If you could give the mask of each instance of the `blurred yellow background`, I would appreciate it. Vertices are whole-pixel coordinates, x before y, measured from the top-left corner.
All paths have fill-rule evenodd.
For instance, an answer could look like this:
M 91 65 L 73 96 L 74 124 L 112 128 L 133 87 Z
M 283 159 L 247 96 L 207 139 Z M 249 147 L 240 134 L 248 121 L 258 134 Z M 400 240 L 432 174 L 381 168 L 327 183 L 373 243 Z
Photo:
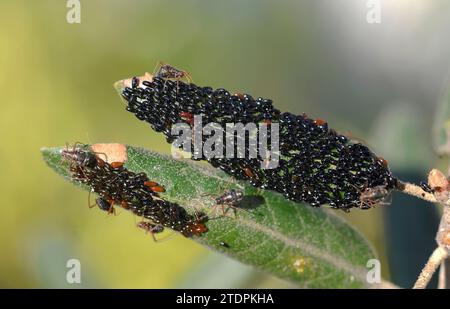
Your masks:
M 441 0 L 426 1 L 382 0 L 382 23 L 367 24 L 365 1 L 287 1 L 197 1 L 187 0 L 131 1 L 81 0 L 81 24 L 68 24 L 66 1 L 58 0 L 26 1 L 18 0 L 0 2 L 0 78 L 1 101 L 0 126 L 2 134 L 1 158 L 0 287 L 81 287 L 66 283 L 66 260 L 77 257 L 82 263 L 82 287 L 132 288 L 204 287 L 286 287 L 290 285 L 207 250 L 194 242 L 179 236 L 169 241 L 157 244 L 135 227 L 135 220 L 125 212 L 113 218 L 87 207 L 87 193 L 64 181 L 45 165 L 38 150 L 45 146 L 57 146 L 75 142 L 119 142 L 163 152 L 170 151 L 162 135 L 153 133 L 149 126 L 127 113 L 112 85 L 115 81 L 153 70 L 157 61 L 165 61 L 190 72 L 196 83 L 272 98 L 279 109 L 296 113 L 305 112 L 313 117 L 326 119 L 335 129 L 363 138 L 388 160 L 394 170 L 411 176 L 423 175 L 435 160 L 429 134 L 435 108 L 448 73 L 450 49 L 448 34 L 450 27 L 450 2 Z M 368 211 L 355 211 L 345 216 L 375 245 L 382 259 L 383 275 L 390 277 L 383 209 L 378 208 Z

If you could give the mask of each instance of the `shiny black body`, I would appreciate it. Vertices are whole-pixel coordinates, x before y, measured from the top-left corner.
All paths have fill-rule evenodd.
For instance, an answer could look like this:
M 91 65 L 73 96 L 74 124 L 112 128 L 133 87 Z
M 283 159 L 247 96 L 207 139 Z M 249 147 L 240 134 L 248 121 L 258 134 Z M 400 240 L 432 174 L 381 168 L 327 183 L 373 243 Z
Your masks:
M 278 167 L 270 169 L 263 164 L 264 158 L 241 158 L 236 156 L 232 158 L 199 157 L 194 153 L 195 147 L 191 147 L 194 160 L 207 160 L 213 167 L 218 168 L 237 179 L 248 181 L 256 187 L 281 193 L 287 198 L 296 202 L 306 202 L 315 207 L 324 205 L 345 210 L 361 206 L 361 193 L 367 188 L 384 187 L 388 192 L 397 187 L 398 182 L 389 169 L 386 162 L 382 160 L 365 145 L 353 141 L 329 128 L 327 122 L 312 119 L 303 114 L 297 115 L 276 109 L 270 99 L 254 98 L 249 95 L 233 95 L 224 89 L 214 89 L 162 78 L 175 75 L 160 69 L 160 76 L 156 75 L 151 81 L 142 81 L 143 86 L 124 89 L 122 95 L 127 102 L 126 109 L 139 119 L 148 122 L 155 131 L 164 133 L 169 144 L 179 137 L 172 133 L 172 125 L 183 122 L 193 128 L 192 118 L 183 115 L 202 115 L 203 123 L 217 123 L 224 127 L 229 123 L 241 123 L 245 125 L 249 123 L 262 124 L 268 126 L 266 130 L 271 143 L 272 127 L 278 126 L 279 146 L 279 162 Z M 201 143 L 206 143 L 208 137 L 204 136 Z M 246 142 L 245 154 L 250 151 Z M 260 128 L 251 134 L 258 135 Z
M 100 197 L 96 199 L 96 203 L 101 210 L 109 212 L 111 209 L 112 205 L 105 199 Z

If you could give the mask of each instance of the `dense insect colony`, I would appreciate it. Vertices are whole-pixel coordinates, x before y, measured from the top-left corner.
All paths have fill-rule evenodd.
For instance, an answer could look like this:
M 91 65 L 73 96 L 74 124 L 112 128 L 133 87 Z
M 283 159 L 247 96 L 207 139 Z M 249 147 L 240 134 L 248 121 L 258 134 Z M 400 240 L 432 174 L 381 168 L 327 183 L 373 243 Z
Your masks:
M 96 154 L 86 147 L 77 147 L 63 149 L 61 154 L 64 159 L 68 161 L 72 179 L 86 185 L 95 193 L 99 195 L 95 203 L 99 208 L 109 213 L 114 213 L 114 206 L 117 205 L 132 212 L 136 215 L 149 220 L 140 222 L 138 226 L 153 234 L 162 232 L 164 227 L 168 227 L 188 237 L 202 234 L 208 231 L 206 226 L 207 216 L 199 212 L 192 215 L 179 205 L 164 200 L 157 194 L 165 189 L 157 183 L 148 179 L 145 173 L 134 173 L 126 169 L 122 163 L 115 162 L 109 163 L 101 158 L 102 154 Z
M 148 80 L 140 80 L 136 76 L 132 79 L 130 85 L 123 90 L 122 95 L 127 102 L 127 111 L 131 112 L 140 120 L 148 122 L 154 130 L 164 133 L 169 143 L 178 137 L 171 134 L 171 127 L 177 123 L 185 123 L 194 128 L 193 115 L 202 115 L 204 123 L 216 122 L 224 128 L 226 123 L 265 123 L 269 128 L 272 123 L 279 123 L 280 157 L 279 167 L 272 169 L 262 169 L 260 163 L 264 158 L 249 159 L 246 152 L 246 158 L 214 158 L 207 160 L 211 165 L 219 168 L 238 179 L 250 181 L 256 187 L 273 190 L 282 193 L 286 198 L 299 202 L 306 202 L 313 206 L 319 206 L 324 204 L 347 211 L 352 207 L 369 208 L 382 198 L 381 193 L 388 194 L 397 184 L 397 179 L 393 177 L 385 160 L 377 156 L 361 143 L 354 143 L 344 136 L 329 128 L 325 120 L 308 118 L 305 114 L 295 115 L 287 112 L 283 113 L 274 108 L 270 99 L 254 98 L 247 94 L 232 94 L 224 89 L 213 89 L 209 87 L 200 87 L 194 84 L 163 78 L 165 74 L 160 74 Z M 203 143 L 209 137 L 203 136 Z M 371 199 L 372 194 L 377 198 Z

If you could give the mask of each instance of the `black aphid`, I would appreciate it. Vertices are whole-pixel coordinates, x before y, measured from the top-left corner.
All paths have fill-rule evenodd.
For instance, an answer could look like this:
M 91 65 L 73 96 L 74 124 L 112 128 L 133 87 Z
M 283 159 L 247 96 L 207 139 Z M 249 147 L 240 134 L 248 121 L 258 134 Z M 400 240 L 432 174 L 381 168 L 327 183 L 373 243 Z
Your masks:
M 279 123 L 280 157 L 279 166 L 274 169 L 263 169 L 260 162 L 265 159 L 260 157 L 254 159 L 242 158 L 214 158 L 207 160 L 210 164 L 223 170 L 238 179 L 250 181 L 254 186 L 279 192 L 289 199 L 299 202 L 306 202 L 313 206 L 327 204 L 332 207 L 347 210 L 353 207 L 369 208 L 373 201 L 361 202 L 361 193 L 376 187 L 389 191 L 397 186 L 397 180 L 391 173 L 385 160 L 377 156 L 365 145 L 352 142 L 346 137 L 329 128 L 327 123 L 321 119 L 313 120 L 304 115 L 294 115 L 290 113 L 281 113 L 278 109 L 274 108 L 270 99 L 254 98 L 247 94 L 232 94 L 224 89 L 213 89 L 209 87 L 200 87 L 196 85 L 155 77 L 151 81 L 147 80 L 143 81 L 141 86 L 123 89 L 122 95 L 128 103 L 126 109 L 134 114 L 140 120 L 148 122 L 155 131 L 164 133 L 169 143 L 178 137 L 171 134 L 171 127 L 177 123 L 184 123 L 193 128 L 193 115 L 202 115 L 203 124 L 214 122 L 219 124 L 224 128 L 226 123 L 265 123 L 269 128 L 272 123 Z M 203 144 L 208 136 L 203 136 Z M 247 144 L 246 155 L 249 150 Z
M 204 223 L 209 219 L 204 213 L 188 214 L 184 208 L 176 204 L 162 199 L 153 188 L 162 188 L 157 183 L 149 180 L 145 173 L 135 173 L 128 170 L 122 164 L 106 162 L 86 147 L 73 147 L 75 148 L 63 150 L 61 155 L 68 161 L 71 174 L 73 179 L 87 185 L 91 190 L 100 196 L 96 201 L 99 208 L 110 213 L 114 212 L 113 205 L 118 205 L 126 209 L 131 210 L 134 214 L 149 219 L 154 225 L 159 227 L 156 231 L 160 231 L 161 227 L 168 227 L 188 237 L 205 233 L 208 230 Z

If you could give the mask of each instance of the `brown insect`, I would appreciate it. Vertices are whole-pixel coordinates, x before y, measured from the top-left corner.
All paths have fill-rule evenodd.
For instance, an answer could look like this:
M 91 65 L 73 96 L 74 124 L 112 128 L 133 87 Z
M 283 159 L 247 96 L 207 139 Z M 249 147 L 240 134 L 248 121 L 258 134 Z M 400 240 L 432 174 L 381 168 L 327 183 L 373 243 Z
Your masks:
M 111 167 L 115 169 L 123 167 L 124 163 L 122 162 L 113 162 L 109 165 L 111 165 Z
M 67 144 L 65 149 L 61 150 L 61 155 L 63 159 L 69 162 L 71 168 L 79 170 L 84 175 L 84 169 L 89 168 L 94 168 L 97 166 L 104 167 L 108 159 L 106 154 L 101 152 L 94 152 L 90 150 L 86 150 L 88 146 L 77 141 L 71 148 Z M 114 168 L 120 167 L 124 164 L 120 162 L 114 162 L 110 165 Z M 106 159 L 101 159 L 100 156 L 102 156 Z
M 246 176 L 250 178 L 254 178 L 255 176 L 252 170 L 250 169 L 252 168 L 247 167 L 246 166 L 243 170 Z
M 89 151 L 82 151 L 85 145 L 77 142 L 70 148 L 67 144 L 65 149 L 61 150 L 61 154 L 62 158 L 66 160 L 72 164 L 77 166 L 81 168 L 93 168 L 98 164 L 102 164 L 105 162 L 94 153 Z
M 162 193 L 166 191 L 164 187 L 160 185 L 156 182 L 152 181 L 145 181 L 143 185 L 147 187 L 154 192 L 158 192 Z
M 195 213 L 193 217 L 186 225 L 181 232 L 185 237 L 198 236 L 199 236 L 209 231 L 205 223 L 208 219 L 207 215 L 203 213 Z
M 157 77 L 170 79 L 174 79 L 178 81 L 184 78 L 190 83 L 192 82 L 192 79 L 190 75 L 187 71 L 178 69 L 171 65 L 163 62 L 158 62 L 155 69 L 156 73 L 155 76 Z
M 231 208 L 236 212 L 237 204 L 242 200 L 244 196 L 244 191 L 235 189 L 231 189 L 226 191 L 221 195 L 215 198 L 215 206 L 220 206 L 222 211 L 223 215 L 225 215 L 228 209 Z
M 386 199 L 389 194 L 389 192 L 384 185 L 378 185 L 380 186 L 371 187 L 367 187 L 360 191 L 359 208 L 362 209 L 368 209 L 376 205 L 389 205 L 390 203 L 386 201 Z
M 181 118 L 189 124 L 192 125 L 194 124 L 194 117 L 191 113 L 187 112 L 180 112 L 180 114 L 179 114 Z
M 379 162 L 380 162 L 382 166 L 386 168 L 388 167 L 388 164 L 387 159 L 386 161 L 383 157 L 379 157 L 377 158 Z
M 194 236 L 198 236 L 204 233 L 208 232 L 208 228 L 206 226 L 203 222 L 195 222 L 193 223 L 187 227 L 187 231 L 188 229 Z
M 314 119 L 314 124 L 316 124 L 318 126 L 322 126 L 328 123 L 324 120 L 322 119 L 316 119 L 315 121 Z
M 238 97 L 240 100 L 244 100 L 245 99 L 245 95 L 244 94 L 240 92 L 236 92 L 234 95 Z
M 151 222 L 142 221 L 137 224 L 137 227 L 142 229 L 145 230 L 146 233 L 149 232 L 155 242 L 159 242 L 158 241 L 155 236 L 155 234 L 161 233 L 164 231 L 164 227 L 161 225 L 151 223 Z

